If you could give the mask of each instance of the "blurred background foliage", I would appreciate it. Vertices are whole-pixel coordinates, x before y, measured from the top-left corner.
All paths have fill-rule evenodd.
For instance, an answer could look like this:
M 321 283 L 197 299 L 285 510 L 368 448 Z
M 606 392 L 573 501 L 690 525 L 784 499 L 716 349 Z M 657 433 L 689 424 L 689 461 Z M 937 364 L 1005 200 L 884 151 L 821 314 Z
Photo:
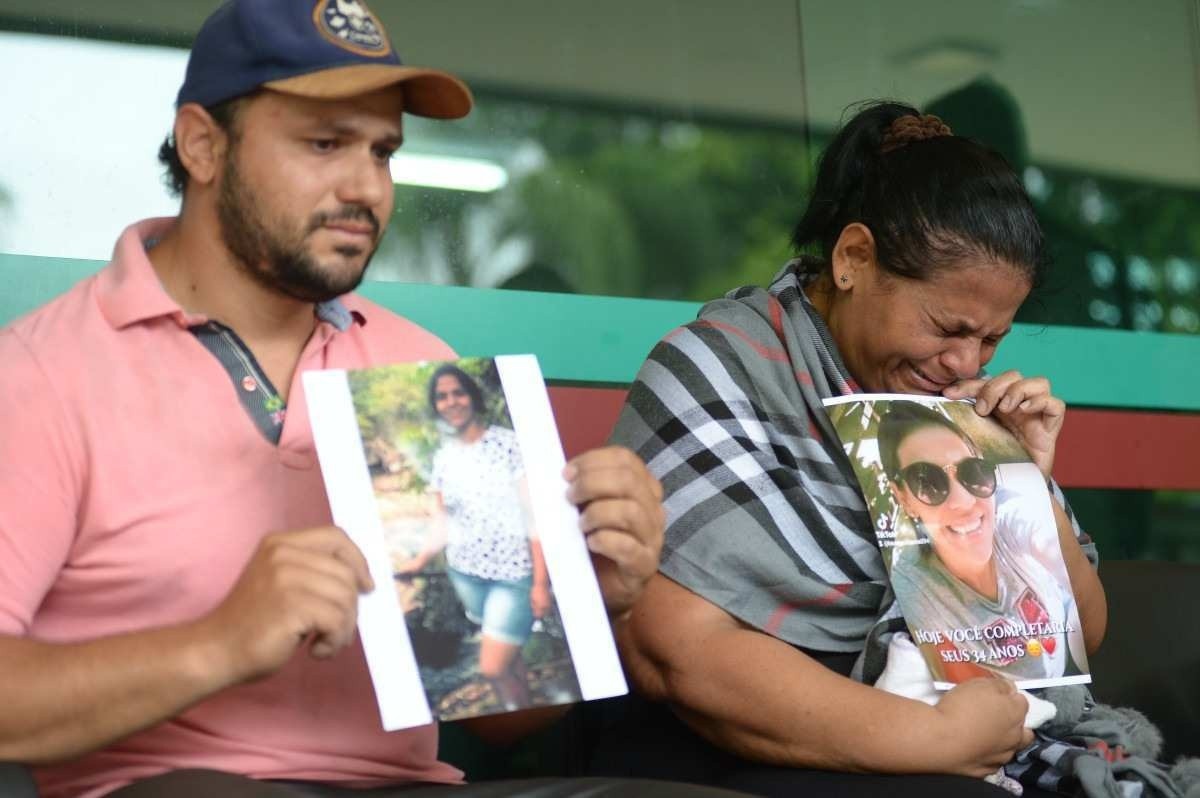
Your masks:
M 501 287 L 532 270 L 542 275 L 543 283 L 522 283 L 521 288 L 602 294 L 694 299 L 718 295 L 741 281 L 767 279 L 788 256 L 787 239 L 811 171 L 803 130 L 692 123 L 656 114 L 549 106 L 511 100 L 482 104 L 451 136 L 470 138 L 503 125 L 512 180 L 497 193 L 475 194 L 398 185 L 396 218 L 372 269 L 376 276 L 407 276 L 406 264 L 417 263 L 448 283 Z M 415 141 L 429 127 L 418 120 L 413 123 Z
M 394 482 L 396 487 L 412 492 L 423 491 L 427 486 L 434 454 L 446 435 L 453 435 L 452 429 L 436 417 L 429 401 L 430 380 L 435 371 L 447 362 L 452 362 L 477 381 L 484 397 L 484 406 L 481 418 L 485 425 L 495 424 L 512 429 L 512 424 L 494 360 L 490 358 L 464 358 L 456 361 L 424 361 L 348 371 L 348 379 L 369 468 L 375 476 L 404 474 L 405 479 Z
M 788 238 L 803 208 L 817 158 L 833 130 L 751 126 L 716 120 L 685 120 L 651 111 L 568 107 L 498 97 L 483 104 L 453 131 L 437 130 L 438 141 L 475 140 L 502 129 L 494 148 L 508 153 L 509 184 L 492 194 L 396 186 L 397 216 L 372 269 L 376 277 L 416 280 L 418 264 L 423 277 L 454 284 L 694 300 L 713 299 L 742 284 L 765 284 L 791 255 Z M 1001 151 L 1021 174 L 1046 230 L 1050 262 L 1043 284 L 1022 310 L 1018 321 L 1175 332 L 1200 332 L 1200 191 L 1030 162 L 1019 109 L 981 114 L 1011 95 L 994 81 L 983 76 L 929 104 L 957 128 Z M 413 141 L 432 132 L 417 119 Z M 969 102 L 953 102 L 955 94 L 968 94 Z

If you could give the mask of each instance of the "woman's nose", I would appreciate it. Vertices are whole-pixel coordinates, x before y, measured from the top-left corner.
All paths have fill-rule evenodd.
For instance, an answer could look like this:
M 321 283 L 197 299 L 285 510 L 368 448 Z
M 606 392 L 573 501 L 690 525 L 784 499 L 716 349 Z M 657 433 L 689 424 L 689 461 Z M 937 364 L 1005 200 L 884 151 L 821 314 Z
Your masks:
M 979 372 L 982 366 L 982 344 L 979 339 L 965 337 L 954 340 L 949 348 L 939 356 L 939 362 L 942 367 L 949 371 L 958 379 L 967 379 L 975 377 Z

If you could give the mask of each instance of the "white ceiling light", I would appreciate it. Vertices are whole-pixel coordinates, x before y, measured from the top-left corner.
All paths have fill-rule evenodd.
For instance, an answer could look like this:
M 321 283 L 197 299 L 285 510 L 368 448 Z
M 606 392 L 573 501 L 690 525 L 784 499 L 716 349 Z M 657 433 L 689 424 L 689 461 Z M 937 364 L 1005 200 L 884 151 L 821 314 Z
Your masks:
M 484 193 L 493 192 L 505 186 L 508 181 L 508 173 L 501 165 L 484 159 L 401 152 L 392 157 L 392 172 L 394 184 L 410 185 Z
M 1000 50 L 991 44 L 983 41 L 962 39 L 938 39 L 909 50 L 895 54 L 891 58 L 892 62 L 898 66 L 926 73 L 960 75 L 983 71 L 994 65 L 1000 57 Z

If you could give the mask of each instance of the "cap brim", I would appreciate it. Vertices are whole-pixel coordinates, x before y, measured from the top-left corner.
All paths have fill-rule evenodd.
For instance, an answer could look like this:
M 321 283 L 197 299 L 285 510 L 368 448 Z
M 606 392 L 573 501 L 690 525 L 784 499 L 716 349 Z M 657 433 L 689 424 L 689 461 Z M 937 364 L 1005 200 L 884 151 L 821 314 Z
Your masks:
M 467 115 L 474 104 L 471 92 L 463 82 L 448 73 L 430 69 L 384 64 L 358 64 L 326 69 L 306 74 L 264 83 L 262 87 L 284 93 L 316 99 L 342 99 L 361 95 L 393 85 L 402 85 L 404 94 L 404 111 L 418 116 L 442 119 L 456 119 Z

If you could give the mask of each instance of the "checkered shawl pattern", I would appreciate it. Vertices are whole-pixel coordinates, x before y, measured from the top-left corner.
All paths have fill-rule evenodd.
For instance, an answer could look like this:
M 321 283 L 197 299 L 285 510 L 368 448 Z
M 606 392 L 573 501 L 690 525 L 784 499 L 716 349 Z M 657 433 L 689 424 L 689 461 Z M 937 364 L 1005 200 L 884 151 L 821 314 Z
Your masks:
M 903 628 L 860 489 L 821 400 L 858 389 L 838 356 L 826 325 L 802 292 L 809 264 L 799 259 L 786 265 L 769 288 L 743 288 L 704 306 L 695 321 L 670 333 L 655 347 L 636 378 L 612 439 L 637 451 L 664 485 L 667 526 L 661 572 L 751 625 L 798 647 L 819 652 L 861 652 L 853 675 L 871 684 L 884 666 L 889 634 Z
M 634 382 L 611 439 L 636 450 L 664 485 L 667 527 L 660 571 L 747 623 L 793 645 L 816 652 L 861 652 L 852 676 L 873 685 L 883 668 L 891 634 L 904 629 L 859 486 L 821 400 L 859 390 L 839 357 L 828 329 L 801 289 L 816 273 L 811 262 L 802 258 L 788 263 L 767 289 L 746 286 L 704 306 L 695 321 L 671 332 L 653 349 Z M 1072 794 L 1079 788 L 1081 765 L 1091 766 L 1094 757 L 1078 740 L 1060 741 L 1043 735 L 1007 767 L 1008 774 L 1024 783 Z M 1079 527 L 1058 485 L 1051 483 L 1052 494 L 1063 505 L 1090 562 L 1097 564 L 1096 547 Z

